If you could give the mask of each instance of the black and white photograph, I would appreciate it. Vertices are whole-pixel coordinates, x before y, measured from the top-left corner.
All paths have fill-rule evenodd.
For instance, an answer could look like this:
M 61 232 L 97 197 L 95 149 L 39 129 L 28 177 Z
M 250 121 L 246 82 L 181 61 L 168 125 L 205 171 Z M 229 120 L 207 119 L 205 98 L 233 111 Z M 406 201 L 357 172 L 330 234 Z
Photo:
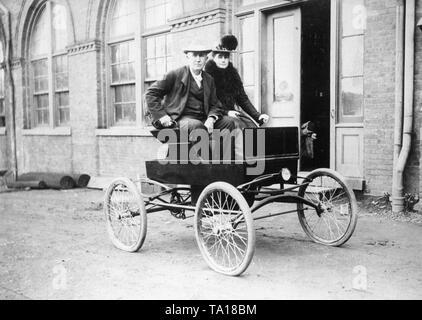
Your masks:
M 152 319 L 258 316 L 264 311 L 258 302 L 280 300 L 422 300 L 422 139 L 422 0 L 0 0 L 0 300 L 117 300 L 162 301 Z

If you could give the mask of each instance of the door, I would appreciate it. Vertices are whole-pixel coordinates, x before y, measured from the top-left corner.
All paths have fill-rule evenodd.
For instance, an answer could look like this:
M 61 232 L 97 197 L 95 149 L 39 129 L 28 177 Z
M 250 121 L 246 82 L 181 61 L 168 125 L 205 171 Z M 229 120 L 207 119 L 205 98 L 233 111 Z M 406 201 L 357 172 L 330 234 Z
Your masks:
M 266 44 L 262 54 L 264 58 L 262 91 L 263 93 L 263 111 L 272 117 L 269 126 L 290 126 L 299 127 L 300 123 L 301 83 L 301 14 L 300 9 L 294 9 L 292 10 L 284 11 L 268 14 L 266 18 Z
M 363 170 L 364 156 L 364 79 L 364 51 L 365 17 L 364 0 L 344 0 L 342 1 L 332 1 L 332 48 L 338 48 L 338 50 L 332 50 L 332 105 L 331 109 L 332 123 L 332 155 L 331 166 L 345 177 L 351 187 L 356 190 L 362 190 L 364 186 L 364 174 Z

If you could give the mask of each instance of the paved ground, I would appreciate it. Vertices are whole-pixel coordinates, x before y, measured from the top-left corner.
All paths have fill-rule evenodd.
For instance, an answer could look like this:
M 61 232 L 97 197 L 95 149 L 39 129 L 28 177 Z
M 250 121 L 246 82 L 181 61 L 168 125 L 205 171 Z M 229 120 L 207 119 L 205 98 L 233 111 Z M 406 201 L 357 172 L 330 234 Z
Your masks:
M 355 235 L 344 248 L 329 248 L 310 242 L 301 229 L 296 216 L 279 217 L 257 222 L 257 247 L 253 262 L 244 276 L 237 278 L 225 277 L 210 270 L 201 256 L 196 244 L 191 221 L 177 221 L 168 214 L 160 213 L 150 216 L 147 240 L 141 252 L 130 254 L 119 251 L 110 244 L 106 233 L 101 210 L 98 206 L 102 199 L 102 192 L 90 190 L 66 191 L 40 191 L 0 193 L 0 299 L 7 299 L 320 299 L 422 299 L 422 225 L 400 222 L 362 212 Z

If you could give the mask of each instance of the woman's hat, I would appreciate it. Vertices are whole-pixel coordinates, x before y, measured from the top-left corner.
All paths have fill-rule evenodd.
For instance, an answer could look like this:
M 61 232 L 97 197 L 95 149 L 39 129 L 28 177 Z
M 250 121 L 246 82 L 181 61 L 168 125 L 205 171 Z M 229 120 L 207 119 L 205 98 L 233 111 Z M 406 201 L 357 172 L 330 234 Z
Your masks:
M 226 35 L 221 38 L 220 43 L 217 47 L 212 50 L 213 53 L 235 53 L 238 46 L 238 42 L 237 38 L 233 35 Z

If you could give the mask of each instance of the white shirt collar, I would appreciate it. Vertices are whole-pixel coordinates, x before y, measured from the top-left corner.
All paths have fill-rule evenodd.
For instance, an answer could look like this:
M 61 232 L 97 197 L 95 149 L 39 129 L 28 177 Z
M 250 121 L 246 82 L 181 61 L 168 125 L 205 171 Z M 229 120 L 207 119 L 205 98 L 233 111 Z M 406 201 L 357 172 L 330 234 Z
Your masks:
M 197 75 L 193 72 L 191 68 L 189 68 L 192 75 L 199 88 L 203 87 L 202 86 L 202 82 L 203 78 L 202 77 L 202 70 L 201 73 L 198 75 Z

